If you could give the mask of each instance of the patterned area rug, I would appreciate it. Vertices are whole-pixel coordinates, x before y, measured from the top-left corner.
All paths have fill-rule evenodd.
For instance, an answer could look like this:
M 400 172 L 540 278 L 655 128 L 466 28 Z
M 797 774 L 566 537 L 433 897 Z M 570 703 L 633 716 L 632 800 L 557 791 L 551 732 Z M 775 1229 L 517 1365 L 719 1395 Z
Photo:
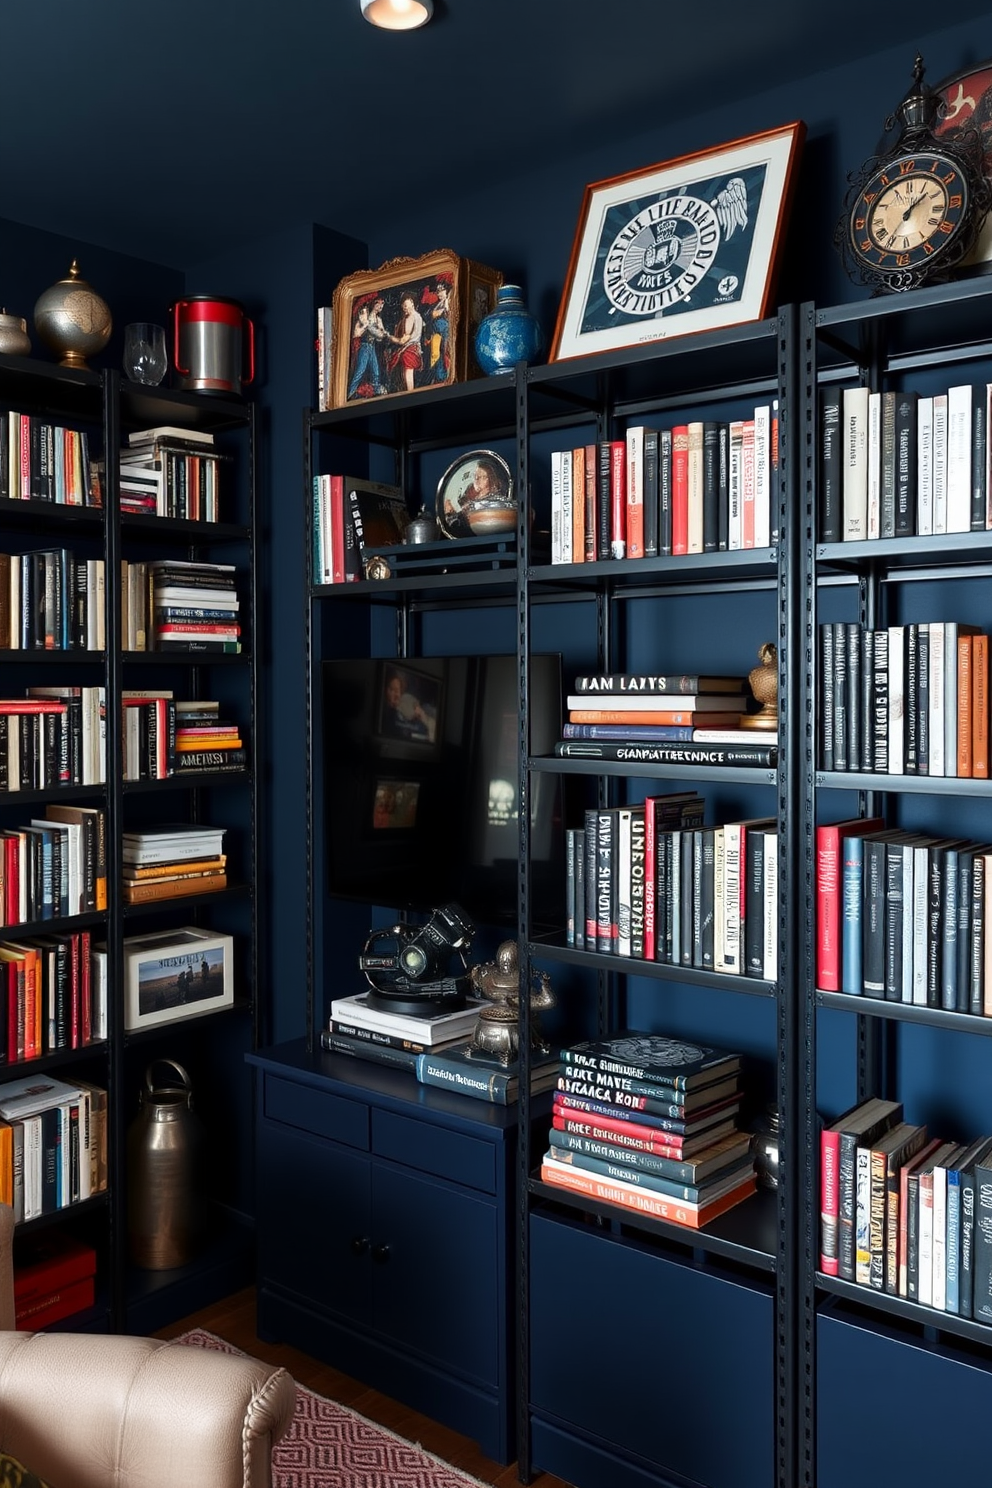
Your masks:
M 297 1404 L 289 1431 L 273 1452 L 273 1488 L 488 1488 L 486 1485 L 354 1411 L 297 1385 Z M 177 1342 L 234 1353 L 241 1352 L 210 1332 L 198 1328 L 182 1335 Z

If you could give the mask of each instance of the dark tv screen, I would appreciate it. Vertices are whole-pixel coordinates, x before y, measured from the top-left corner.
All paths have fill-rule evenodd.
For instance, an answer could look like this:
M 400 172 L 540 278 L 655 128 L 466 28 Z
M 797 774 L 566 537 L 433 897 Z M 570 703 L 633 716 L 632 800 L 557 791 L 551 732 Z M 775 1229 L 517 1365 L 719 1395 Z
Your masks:
M 518 810 L 517 741 L 517 661 L 513 656 L 425 658 L 400 662 L 377 659 L 334 660 L 323 663 L 323 682 L 327 890 L 332 895 L 415 911 L 454 899 L 479 923 L 513 923 L 517 912 Z M 534 919 L 548 918 L 561 899 L 564 868 L 561 794 L 554 775 L 531 776 L 531 882 Z M 556 654 L 531 657 L 530 688 L 531 754 L 550 753 L 561 732 L 561 659 Z

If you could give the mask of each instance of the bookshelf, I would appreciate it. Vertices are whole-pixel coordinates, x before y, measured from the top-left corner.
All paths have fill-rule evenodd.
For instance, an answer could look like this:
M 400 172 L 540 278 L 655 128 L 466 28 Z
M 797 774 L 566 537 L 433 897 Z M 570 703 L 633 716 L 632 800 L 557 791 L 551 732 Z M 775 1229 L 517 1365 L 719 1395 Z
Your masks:
M 95 808 L 105 825 L 105 900 L 70 915 L 39 898 L 27 915 L 6 916 L 4 940 L 31 943 L 37 936 L 70 937 L 86 933 L 91 947 L 106 946 L 105 1019 L 89 1043 L 72 1027 L 65 1037 L 44 1030 L 35 1057 L 4 1066 L 3 1083 L 37 1073 L 94 1084 L 107 1092 L 107 1184 L 105 1190 L 25 1221 L 14 1244 L 53 1227 L 92 1246 L 97 1254 L 96 1304 L 67 1323 L 76 1329 L 147 1332 L 238 1285 L 250 1274 L 243 1214 L 249 1211 L 245 1165 L 228 1159 L 252 1113 L 242 1054 L 258 1042 L 261 1012 L 257 991 L 259 821 L 255 770 L 186 772 L 145 769 L 126 771 L 121 721 L 124 694 L 138 689 L 185 699 L 217 699 L 235 718 L 254 754 L 259 718 L 254 639 L 257 623 L 254 502 L 256 453 L 254 410 L 243 402 L 133 386 L 115 374 L 60 369 L 29 358 L 0 357 L 0 409 L 27 416 L 42 433 L 38 447 L 26 446 L 29 468 L 35 470 L 46 427 L 85 433 L 92 464 L 101 471 L 101 504 L 66 504 L 56 499 L 57 465 L 47 488 L 36 484 L 27 500 L 14 492 L 0 502 L 4 550 L 14 558 L 38 548 L 64 550 L 103 580 L 102 624 L 66 648 L 27 629 L 0 653 L 3 697 L 23 697 L 29 688 L 99 689 L 98 740 L 87 773 L 53 789 L 45 772 L 0 795 L 5 833 L 56 805 Z M 168 1272 L 139 1269 L 128 1261 L 126 1137 L 149 1066 L 159 1057 L 179 1060 L 190 1075 L 207 1139 L 213 1178 L 208 1242 L 184 1265 Z M 234 563 L 238 575 L 244 636 L 240 655 L 128 649 L 124 565 L 165 560 Z M 188 924 L 234 937 L 234 1006 L 196 1018 L 129 1031 L 125 1022 L 125 939 L 152 931 L 169 932 Z M 223 459 L 219 521 L 122 511 L 118 498 L 118 454 L 132 431 L 163 425 L 213 435 Z M 168 821 L 217 822 L 226 828 L 230 870 L 224 891 L 125 905 L 121 834 Z M 56 432 L 49 444 L 69 443 Z M 67 614 L 63 639 L 72 638 Z

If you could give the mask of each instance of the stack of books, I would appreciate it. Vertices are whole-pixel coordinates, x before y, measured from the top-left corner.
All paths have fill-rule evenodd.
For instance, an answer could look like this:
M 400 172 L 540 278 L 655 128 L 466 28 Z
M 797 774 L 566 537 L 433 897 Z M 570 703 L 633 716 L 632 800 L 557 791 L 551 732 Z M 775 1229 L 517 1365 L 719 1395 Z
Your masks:
M 740 1054 L 659 1034 L 628 1031 L 607 1039 L 583 1042 L 562 1050 L 548 1150 L 542 1161 L 541 1178 L 549 1184 L 646 1215 L 698 1229 L 754 1193 L 756 1180 L 749 1135 L 737 1125 L 742 1100 Z
M 737 676 L 630 674 L 607 674 L 575 677 L 575 690 L 567 696 L 568 719 L 556 751 L 559 756 L 618 760 L 637 759 L 661 763 L 774 766 L 777 759 L 777 733 L 742 728 L 740 719 L 747 711 L 750 695 L 745 689 L 745 679 Z
M 244 741 L 236 722 L 222 716 L 218 700 L 188 700 L 176 702 L 175 774 L 198 770 L 225 771 L 244 770 L 247 758 Z
M 152 607 L 150 632 L 152 648 L 158 650 L 240 652 L 239 602 L 236 590 L 234 565 L 182 561 L 170 559 L 148 563 Z
M 64 1208 L 107 1188 L 106 1090 L 77 1080 L 71 1084 L 37 1073 L 5 1084 L 0 1091 L 0 1199 L 13 1207 L 17 1223 Z
M 119 469 L 121 511 L 212 522 L 218 521 L 218 465 L 221 457 L 215 447 L 214 435 L 208 431 L 170 426 L 161 426 L 129 433 L 127 449 L 122 450 Z
M 18 1330 L 39 1330 L 93 1305 L 95 1299 L 96 1251 L 72 1237 L 49 1231 L 31 1236 L 26 1246 L 21 1248 L 14 1274 L 14 1293 L 16 1326 Z
M 136 904 L 222 890 L 227 887 L 226 856 L 223 850 L 224 829 L 183 824 L 169 824 L 123 833 L 123 894 L 125 904 Z

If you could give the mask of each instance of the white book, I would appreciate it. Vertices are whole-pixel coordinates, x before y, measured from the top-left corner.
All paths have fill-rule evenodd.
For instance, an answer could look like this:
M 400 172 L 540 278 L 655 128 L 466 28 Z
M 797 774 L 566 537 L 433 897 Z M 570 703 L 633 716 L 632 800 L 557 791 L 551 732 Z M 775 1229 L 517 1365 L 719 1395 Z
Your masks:
M 333 578 L 333 557 L 331 479 L 331 474 L 320 474 L 318 478 L 319 484 L 320 561 L 320 583 L 325 584 L 331 583 Z M 156 603 L 160 604 L 176 589 L 176 585 L 161 585 L 156 582 L 155 591 Z M 202 591 L 212 595 L 213 590 Z
M 13 1122 L 12 1127 L 12 1200 L 15 1224 L 23 1222 L 25 1217 L 24 1210 L 25 1199 L 24 1186 L 24 1122 Z
M 94 1039 L 105 1039 L 107 1034 L 108 980 L 108 964 L 106 948 L 93 948 L 91 956 L 91 1017 L 92 1035 Z
M 728 551 L 740 550 L 742 546 L 743 421 L 738 420 L 730 422 L 728 478 Z
M 643 487 L 644 425 L 630 426 L 626 432 L 626 467 L 627 541 L 626 558 L 641 558 L 645 556 L 643 542 Z M 632 521 L 631 509 L 641 508 Z M 635 541 L 631 543 L 631 532 L 635 534 Z M 637 532 L 641 534 L 640 539 L 636 537 Z
M 971 501 L 972 408 L 972 388 L 970 383 L 949 387 L 947 398 L 947 533 L 966 532 L 970 530 Z
M 764 833 L 764 884 L 763 907 L 764 933 L 763 977 L 769 981 L 777 980 L 778 960 L 778 925 L 779 921 L 778 904 L 778 840 L 776 832 L 768 831 Z
M 724 883 L 722 936 L 723 956 L 716 969 L 729 974 L 741 974 L 743 970 L 741 954 L 741 879 L 744 844 L 744 828 L 742 822 L 726 823 L 720 830 L 723 844 L 723 879 Z
M 917 406 L 917 534 L 930 536 L 933 532 L 933 407 L 934 401 L 931 396 L 920 396 Z
M 754 414 L 754 547 L 759 548 L 770 546 L 771 520 L 771 409 L 769 404 L 755 407 Z
M 726 942 L 728 907 L 726 871 L 726 827 L 717 825 L 713 831 L 713 969 L 718 972 L 730 970 L 726 962 Z
M 128 445 L 137 446 L 151 444 L 163 440 L 177 440 L 210 446 L 214 444 L 214 433 L 189 427 L 169 426 L 157 426 L 149 429 L 131 431 L 128 436 Z
M 929 625 L 928 703 L 929 775 L 941 777 L 945 776 L 945 680 L 944 676 L 945 656 L 945 626 L 943 622 L 931 621 Z
M 843 539 L 847 541 L 864 540 L 867 536 L 867 505 L 868 483 L 867 448 L 869 391 L 867 387 L 844 388 L 842 409 L 843 425 L 843 482 L 842 489 Z
M 671 871 L 668 895 L 672 935 L 672 964 L 679 964 L 681 957 L 682 929 L 681 920 L 681 830 L 673 829 L 670 834 L 672 844 Z
M 653 694 L 629 693 L 576 693 L 566 695 L 566 706 L 570 711 L 598 710 L 628 712 L 651 711 L 690 711 L 694 713 L 732 713 L 745 710 L 746 698 L 744 693 Z M 763 742 L 759 733 L 754 742 Z
M 855 1188 L 855 1281 L 859 1284 L 870 1285 L 870 1240 L 871 1148 L 859 1145 L 856 1149 Z
M 918 1006 L 927 1006 L 928 956 L 928 915 L 929 885 L 928 848 L 925 842 L 913 846 L 913 963 L 912 1004 Z
M 561 560 L 564 564 L 573 562 L 573 463 L 570 451 L 562 451 L 560 463 L 561 505 Z
M 702 421 L 697 420 L 688 422 L 688 530 L 687 553 L 703 553 L 703 500 L 704 466 L 703 443 L 704 434 Z
M 948 397 L 947 393 L 933 396 L 932 468 L 933 520 L 932 532 L 935 536 L 948 532 L 947 521 Z
M 958 622 L 944 622 L 944 743 L 943 752 L 945 777 L 957 777 L 957 732 Z
M 38 1217 L 42 1212 L 42 1166 L 43 1162 L 42 1141 L 42 1123 L 40 1114 L 31 1114 L 22 1118 L 24 1134 L 24 1216 L 25 1222 Z
M 868 399 L 868 424 L 866 449 L 867 469 L 867 521 L 866 536 L 870 539 L 880 538 L 881 533 L 882 475 L 882 395 L 878 392 L 870 392 Z
M 904 774 L 904 746 L 905 732 L 904 725 L 905 683 L 904 626 L 888 626 L 888 774 Z
M 904 843 L 902 854 L 902 980 L 900 1001 L 912 1005 L 914 998 L 914 947 L 915 935 L 914 912 L 915 874 L 915 851 L 912 842 L 908 840 Z
M 986 385 L 986 462 L 983 474 L 986 500 L 985 507 L 985 524 L 986 530 L 992 530 L 992 440 L 988 440 L 989 420 L 992 416 L 992 381 Z
M 932 1258 L 932 1287 L 931 1304 L 936 1310 L 945 1311 L 946 1299 L 946 1228 L 947 1206 L 947 1168 L 943 1162 L 933 1167 L 933 1197 L 931 1254 Z
M 631 806 L 622 806 L 617 809 L 616 831 L 617 915 L 618 934 L 617 939 L 617 955 L 630 957 L 631 950 Z
M 766 730 L 756 731 L 752 729 L 734 728 L 709 728 L 701 727 L 693 729 L 693 742 L 714 743 L 760 743 L 766 745 L 778 745 L 778 730 Z
M 452 1012 L 420 1016 L 385 1012 L 369 1003 L 369 992 L 332 1000 L 330 1012 L 331 1020 L 343 1024 L 394 1035 L 427 1045 L 451 1039 L 461 1034 L 470 1036 L 480 1010 L 486 1005 L 484 999 L 470 999 L 463 1008 Z
M 553 451 L 551 457 L 551 564 L 559 564 L 563 561 L 562 554 L 562 465 L 564 458 L 564 451 Z

